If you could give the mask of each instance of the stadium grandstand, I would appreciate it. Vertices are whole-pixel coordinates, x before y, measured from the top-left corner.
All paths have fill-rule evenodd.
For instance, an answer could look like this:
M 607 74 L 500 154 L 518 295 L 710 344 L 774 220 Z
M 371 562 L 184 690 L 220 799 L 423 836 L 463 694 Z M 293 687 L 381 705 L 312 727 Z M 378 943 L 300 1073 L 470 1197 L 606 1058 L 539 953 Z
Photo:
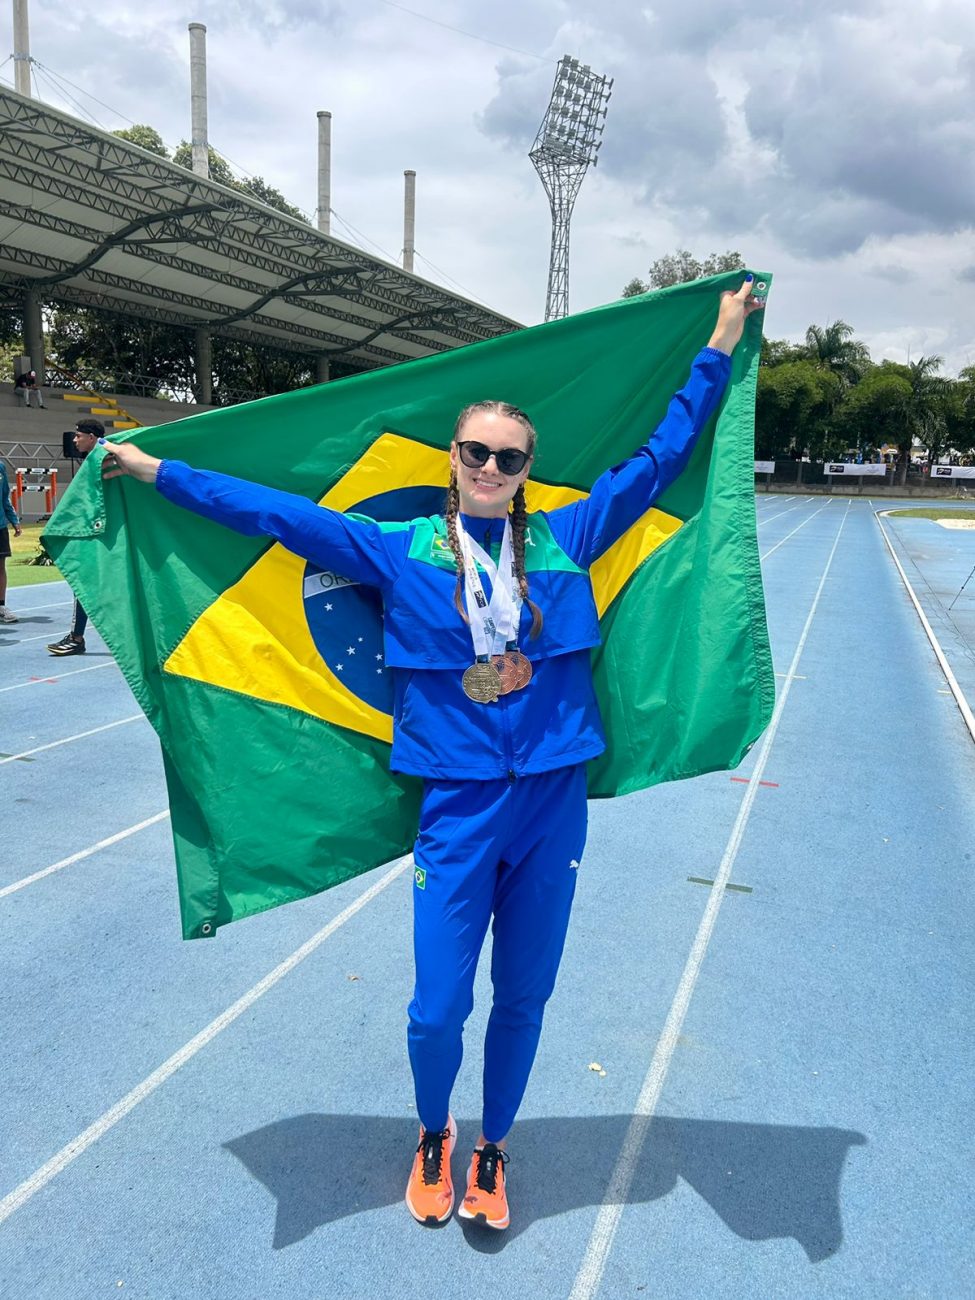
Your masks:
M 63 456 L 62 433 L 89 412 L 114 429 L 165 422 L 212 405 L 210 358 L 213 338 L 226 338 L 305 358 L 318 381 L 408 361 L 508 333 L 520 324 L 299 220 L 26 96 L 0 86 L 0 302 L 24 319 L 24 350 L 44 395 L 46 409 L 25 411 L 9 383 L 0 394 L 0 453 L 12 468 L 57 467 L 63 483 L 72 469 Z M 130 374 L 115 384 L 123 396 L 44 356 L 44 312 L 61 304 L 191 330 L 197 371 L 188 402 L 157 400 L 158 382 Z

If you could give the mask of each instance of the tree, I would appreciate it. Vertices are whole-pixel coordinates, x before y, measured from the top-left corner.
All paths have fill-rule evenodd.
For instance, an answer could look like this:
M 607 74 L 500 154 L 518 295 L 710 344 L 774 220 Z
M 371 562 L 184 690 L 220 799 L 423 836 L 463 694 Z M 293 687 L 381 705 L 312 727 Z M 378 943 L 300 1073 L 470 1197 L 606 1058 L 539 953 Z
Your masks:
M 805 354 L 818 365 L 838 375 L 848 384 L 856 383 L 870 360 L 868 348 L 865 344 L 853 338 L 853 327 L 840 319 L 823 328 L 812 324 L 806 331 Z
M 832 417 L 842 394 L 842 380 L 805 358 L 759 369 L 756 408 L 756 456 L 761 459 L 772 459 L 790 454 L 799 459 L 807 452 L 812 459 L 822 459 L 841 450 L 840 436 L 833 428 Z
M 926 446 L 931 464 L 936 462 L 947 448 L 947 414 L 946 409 L 948 392 L 947 381 L 935 373 L 943 365 L 943 357 L 933 355 L 927 357 L 923 356 L 907 365 L 908 377 L 911 387 L 911 397 L 908 409 L 908 427 L 913 439 Z
M 634 277 L 622 290 L 621 297 L 625 299 L 640 295 L 648 291 L 649 287 L 646 283 L 637 277 Z
M 895 482 L 902 485 L 905 481 L 914 443 L 918 442 L 925 446 L 932 462 L 942 455 L 948 444 L 950 382 L 934 373 L 944 364 L 942 357 L 931 355 L 906 365 L 887 361 L 870 373 L 870 381 L 876 382 L 875 375 L 896 376 L 901 380 L 897 410 L 900 431 L 895 438 L 898 448 L 898 466 Z
M 649 271 L 649 283 L 637 278 L 632 279 L 624 289 L 621 296 L 629 297 L 655 289 L 663 288 L 734 270 L 744 269 L 744 262 L 738 252 L 729 250 L 722 254 L 712 253 L 703 262 L 699 261 L 686 249 L 678 249 L 675 253 L 664 256 L 653 263 Z
M 267 184 L 261 176 L 253 176 L 239 183 L 236 187 L 260 201 L 286 215 L 307 223 L 307 219 L 300 209 L 291 204 L 273 187 Z
M 953 386 L 956 409 L 951 445 L 957 450 L 970 455 L 975 449 L 975 366 L 969 366 L 960 371 L 959 379 Z
M 195 348 L 192 330 L 88 308 L 59 305 L 51 313 L 48 347 L 51 360 L 71 372 L 78 371 L 90 387 L 121 394 L 142 394 L 155 385 L 161 394 L 183 397 L 191 391 L 195 375 Z
M 803 345 L 793 343 L 787 340 L 781 340 L 769 339 L 763 336 L 761 341 L 759 365 L 766 367 L 773 367 L 789 362 L 803 359 L 806 355 Z
M 234 189 L 240 189 L 241 185 L 236 179 L 227 162 L 214 150 L 212 146 L 208 146 L 209 179 L 226 187 Z M 192 146 L 190 142 L 182 140 L 173 154 L 172 161 L 177 165 L 192 171 Z
M 885 363 L 880 366 L 871 366 L 860 382 L 845 395 L 840 414 L 840 427 L 846 432 L 847 446 L 857 446 L 867 451 L 874 449 L 879 450 L 885 445 L 901 445 L 904 441 L 911 395 L 910 383 L 901 372 L 904 368 Z M 910 446 L 908 442 L 907 456 L 909 460 Z
M 308 355 L 294 354 L 267 347 L 257 347 L 251 344 L 218 336 L 213 339 L 212 350 L 213 385 L 213 400 L 216 405 L 227 405 L 253 396 L 281 393 L 315 383 L 315 361 Z
M 226 162 L 212 147 L 208 146 L 208 154 L 210 179 L 228 188 L 247 194 L 261 202 L 297 220 L 306 221 L 303 213 L 288 201 L 275 189 L 258 176 L 238 180 Z M 184 139 L 176 149 L 172 162 L 192 170 L 192 145 Z
M 115 136 L 140 147 L 158 156 L 168 160 L 170 156 L 167 148 L 158 132 L 153 128 L 145 124 L 136 124 L 129 128 L 120 129 L 113 132 Z

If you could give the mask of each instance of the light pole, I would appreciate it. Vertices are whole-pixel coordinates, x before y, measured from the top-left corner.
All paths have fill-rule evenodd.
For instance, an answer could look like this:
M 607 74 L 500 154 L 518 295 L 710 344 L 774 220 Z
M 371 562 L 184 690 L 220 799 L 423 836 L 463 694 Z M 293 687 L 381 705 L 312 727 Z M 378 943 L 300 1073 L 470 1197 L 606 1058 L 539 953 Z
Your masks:
M 548 195 L 552 216 L 552 235 L 545 321 L 568 315 L 569 230 L 574 203 L 589 165 L 596 165 L 613 81 L 595 74 L 590 67 L 567 55 L 559 61 L 549 105 L 529 155 Z

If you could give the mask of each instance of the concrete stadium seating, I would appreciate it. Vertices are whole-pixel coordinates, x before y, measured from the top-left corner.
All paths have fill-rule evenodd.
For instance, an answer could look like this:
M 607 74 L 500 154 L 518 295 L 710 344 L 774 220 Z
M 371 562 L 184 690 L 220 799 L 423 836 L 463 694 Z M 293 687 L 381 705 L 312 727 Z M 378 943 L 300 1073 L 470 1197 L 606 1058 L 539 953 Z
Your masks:
M 129 416 L 138 426 L 153 426 L 169 422 L 213 408 L 204 406 L 137 397 L 106 395 L 107 401 L 66 389 L 47 387 L 43 388 L 44 410 L 35 406 L 25 409 L 21 398 L 15 394 L 12 384 L 2 384 L 0 388 L 0 456 L 6 464 L 12 486 L 16 470 L 34 467 L 57 470 L 59 499 L 78 465 L 62 455 L 62 433 L 73 429 L 78 420 L 90 415 L 101 420 L 107 432 L 134 427 L 125 417 Z M 43 493 L 27 493 L 23 512 L 27 521 L 43 515 Z

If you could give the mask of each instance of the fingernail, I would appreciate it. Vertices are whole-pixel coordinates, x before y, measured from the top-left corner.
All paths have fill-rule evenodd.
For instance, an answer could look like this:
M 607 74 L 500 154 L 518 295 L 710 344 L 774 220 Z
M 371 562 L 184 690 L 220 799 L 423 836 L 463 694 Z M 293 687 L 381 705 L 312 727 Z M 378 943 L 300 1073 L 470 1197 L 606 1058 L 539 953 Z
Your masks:
M 99 445 L 106 445 L 106 440 L 104 437 L 100 437 L 98 440 Z
M 749 273 L 747 273 L 745 278 L 746 282 L 751 282 L 754 278 L 753 274 Z

